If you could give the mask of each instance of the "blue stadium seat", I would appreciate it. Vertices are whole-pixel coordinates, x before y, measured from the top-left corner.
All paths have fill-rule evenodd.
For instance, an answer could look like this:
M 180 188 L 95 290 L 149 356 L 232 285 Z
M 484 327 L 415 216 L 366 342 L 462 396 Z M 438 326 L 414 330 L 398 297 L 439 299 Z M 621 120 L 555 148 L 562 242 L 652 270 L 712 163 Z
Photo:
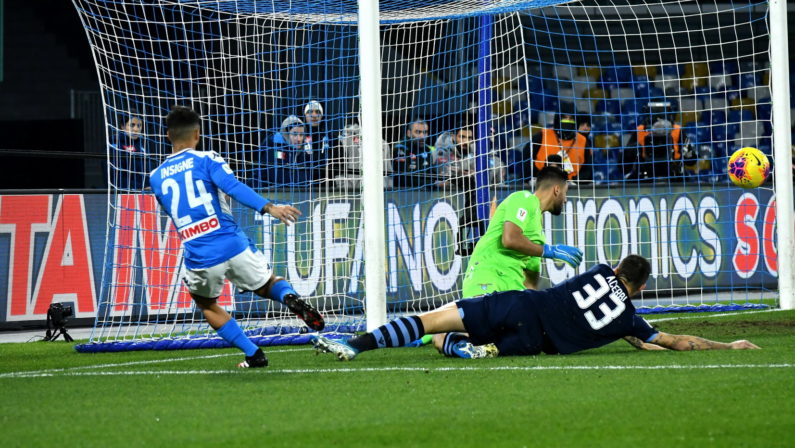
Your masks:
M 664 92 L 662 88 L 656 87 L 650 87 L 649 90 L 649 94 L 648 98 L 651 99 L 662 99 L 664 96 Z
M 741 120 L 741 114 L 739 110 L 730 110 L 728 114 L 727 119 L 727 123 L 739 123 Z
M 759 99 L 756 106 L 757 116 L 760 120 L 768 120 L 771 118 L 772 110 L 772 105 L 769 98 Z
M 603 99 L 596 102 L 595 113 L 607 113 L 615 115 L 619 115 L 621 112 L 620 101 L 616 99 Z
M 696 137 L 693 143 L 702 144 L 710 144 L 712 141 L 712 128 L 708 123 L 698 122 L 696 129 Z
M 635 75 L 633 79 L 632 86 L 635 93 L 635 98 L 649 98 L 649 90 L 651 86 L 650 82 L 647 76 L 643 75 Z
M 711 133 L 712 141 L 717 142 L 726 141 L 727 137 L 727 127 L 722 124 L 713 124 L 711 127 L 712 132 Z
M 723 110 L 705 110 L 702 114 L 702 120 L 709 123 L 713 125 L 720 124 L 724 124 L 726 121 L 726 112 Z
M 709 86 L 696 86 L 694 90 L 694 92 L 699 98 L 703 100 L 708 97 L 711 96 L 712 92 Z
M 738 72 L 739 68 L 738 64 L 735 61 L 728 60 L 724 61 L 719 61 L 711 62 L 709 65 L 710 74 L 734 74 Z
M 666 64 L 662 66 L 662 74 L 667 75 L 672 75 L 678 77 L 681 75 L 681 67 L 680 65 L 672 64 Z
M 746 89 L 757 86 L 758 82 L 758 78 L 756 73 L 742 73 L 739 78 L 740 78 L 740 89 Z
M 621 123 L 622 127 L 625 131 L 629 131 L 637 129 L 638 124 L 638 115 L 634 113 L 628 113 L 626 114 L 622 114 L 621 119 Z
M 728 122 L 725 126 L 726 131 L 726 136 L 731 139 L 736 139 L 738 134 L 740 131 L 740 123 L 738 122 Z

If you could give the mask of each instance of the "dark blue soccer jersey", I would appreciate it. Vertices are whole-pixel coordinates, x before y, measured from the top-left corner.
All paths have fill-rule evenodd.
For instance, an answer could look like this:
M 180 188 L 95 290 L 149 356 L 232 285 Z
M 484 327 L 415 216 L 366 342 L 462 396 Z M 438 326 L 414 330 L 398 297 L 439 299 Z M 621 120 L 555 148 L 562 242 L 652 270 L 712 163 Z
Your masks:
M 590 270 L 559 285 L 543 291 L 528 290 L 498 292 L 457 302 L 466 329 L 474 344 L 496 343 L 501 355 L 533 355 L 542 352 L 567 354 L 605 345 L 625 336 L 634 336 L 646 342 L 650 341 L 656 334 L 655 330 L 644 320 L 635 314 L 635 310 L 622 283 L 617 279 L 612 269 L 606 265 L 598 265 Z

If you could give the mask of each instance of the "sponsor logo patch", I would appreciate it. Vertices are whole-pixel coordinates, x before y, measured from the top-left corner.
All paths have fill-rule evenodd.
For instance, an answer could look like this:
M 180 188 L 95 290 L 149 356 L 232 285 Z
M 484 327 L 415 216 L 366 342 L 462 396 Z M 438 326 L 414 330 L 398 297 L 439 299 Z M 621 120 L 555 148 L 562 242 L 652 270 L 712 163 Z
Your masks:
M 527 216 L 528 213 L 526 209 L 522 208 L 517 209 L 517 213 L 516 218 L 521 221 L 524 221 Z
M 183 242 L 186 242 L 211 233 L 221 228 L 220 221 L 216 215 L 212 215 L 202 220 L 183 227 L 179 230 L 179 234 Z

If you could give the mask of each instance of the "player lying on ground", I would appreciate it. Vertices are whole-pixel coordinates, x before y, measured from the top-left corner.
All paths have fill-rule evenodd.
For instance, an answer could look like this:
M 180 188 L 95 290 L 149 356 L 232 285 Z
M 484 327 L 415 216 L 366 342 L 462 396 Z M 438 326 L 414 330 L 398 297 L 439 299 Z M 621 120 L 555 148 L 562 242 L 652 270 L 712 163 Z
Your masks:
M 667 334 L 656 330 L 635 313 L 630 297 L 644 289 L 651 270 L 649 262 L 639 255 L 628 255 L 614 271 L 609 265 L 600 264 L 586 272 L 545 291 L 526 290 L 498 292 L 474 298 L 460 300 L 433 311 L 416 316 L 402 317 L 361 336 L 340 343 L 321 336 L 312 338 L 317 351 L 334 353 L 340 360 L 351 360 L 364 351 L 380 348 L 399 347 L 426 334 L 450 332 L 465 332 L 469 335 L 455 339 L 455 333 L 447 336 L 448 342 L 442 347 L 445 354 L 452 354 L 453 346 L 458 345 L 459 350 L 471 350 L 480 345 L 493 344 L 490 349 L 480 348 L 485 353 L 473 353 L 472 357 L 550 354 L 568 354 L 599 347 L 625 337 L 631 337 L 643 342 L 674 350 L 745 349 L 760 348 L 745 340 L 728 343 L 715 342 L 694 336 Z
M 227 195 L 244 205 L 262 213 L 269 213 L 287 225 L 293 223 L 301 213 L 290 205 L 277 205 L 263 198 L 247 186 L 237 180 L 228 164 L 216 152 L 196 150 L 200 137 L 200 116 L 188 107 L 175 106 L 166 118 L 167 134 L 173 146 L 172 153 L 161 165 L 150 173 L 150 185 L 158 201 L 173 221 L 181 238 L 184 249 L 185 271 L 184 280 L 193 299 L 207 321 L 223 339 L 242 350 L 246 357 L 239 367 L 265 367 L 269 362 L 262 350 L 249 340 L 233 318 L 216 303 L 226 278 L 241 290 L 252 291 L 262 297 L 273 299 L 285 305 L 316 332 L 324 328 L 324 319 L 312 306 L 300 299 L 290 284 L 282 278 L 274 276 L 266 259 L 238 226 L 231 213 Z

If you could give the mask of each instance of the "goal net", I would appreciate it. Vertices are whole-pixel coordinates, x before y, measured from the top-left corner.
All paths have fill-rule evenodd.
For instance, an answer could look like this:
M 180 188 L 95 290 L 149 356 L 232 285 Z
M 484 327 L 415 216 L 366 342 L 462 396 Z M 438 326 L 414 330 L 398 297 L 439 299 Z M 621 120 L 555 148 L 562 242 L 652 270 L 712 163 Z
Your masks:
M 561 216 L 544 215 L 547 242 L 579 246 L 586 255 L 579 269 L 547 260 L 541 265 L 545 285 L 555 284 L 600 262 L 614 265 L 629 252 L 649 257 L 654 271 L 639 305 L 650 309 L 708 305 L 764 306 L 776 304 L 775 196 L 770 182 L 747 192 L 731 185 L 726 174 L 727 157 L 737 148 L 753 145 L 771 156 L 771 108 L 767 3 L 583 1 L 382 1 L 380 31 L 382 140 L 375 145 L 383 172 L 362 170 L 361 97 L 374 93 L 360 91 L 357 10 L 355 1 L 74 0 L 93 50 L 103 96 L 107 128 L 109 194 L 106 253 L 101 301 L 91 342 L 78 347 L 83 351 L 187 348 L 223 345 L 194 307 L 180 279 L 183 268 L 179 236 L 146 187 L 146 174 L 170 154 L 163 118 L 175 104 L 192 106 L 203 117 L 201 149 L 215 151 L 227 160 L 239 179 L 271 200 L 296 205 L 304 216 L 291 227 L 233 203 L 233 215 L 274 268 L 327 317 L 329 331 L 349 332 L 364 328 L 365 313 L 364 263 L 384 266 L 387 314 L 427 310 L 458 298 L 469 253 L 488 223 L 489 209 L 515 190 L 533 190 L 535 173 L 549 162 L 572 172 L 568 201 Z M 308 338 L 300 322 L 280 305 L 227 285 L 218 301 L 259 344 L 305 343 Z M 383 213 L 386 236 L 379 257 L 366 257 L 363 215 Z M 375 207 L 360 200 L 369 176 L 384 176 L 384 207 Z

